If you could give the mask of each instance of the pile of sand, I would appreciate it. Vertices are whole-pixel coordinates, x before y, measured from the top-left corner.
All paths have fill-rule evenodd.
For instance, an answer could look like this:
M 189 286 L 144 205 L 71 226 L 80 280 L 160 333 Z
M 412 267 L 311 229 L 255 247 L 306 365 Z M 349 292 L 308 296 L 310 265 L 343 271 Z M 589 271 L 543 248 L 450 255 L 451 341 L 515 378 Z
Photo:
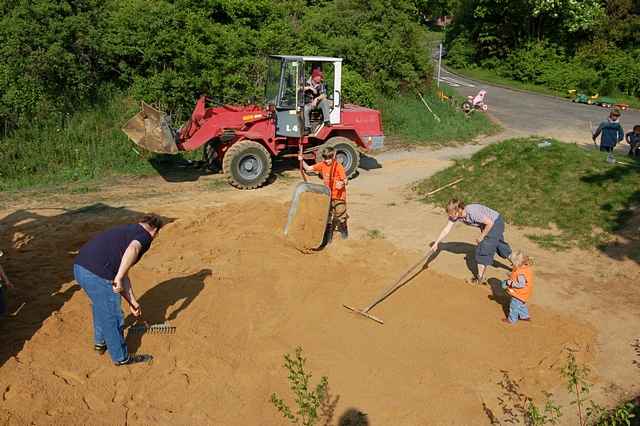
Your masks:
M 487 422 L 484 406 L 500 415 L 498 399 L 505 391 L 498 383 L 506 376 L 520 383 L 521 391 L 533 396 L 558 384 L 558 367 L 564 346 L 588 347 L 593 339 L 593 330 L 564 315 L 531 306 L 534 323 L 506 326 L 498 320 L 504 316 L 502 306 L 489 298 L 490 291 L 426 270 L 372 312 L 386 321 L 382 326 L 347 311 L 341 304 L 365 306 L 420 256 L 399 250 L 383 240 L 337 242 L 312 257 L 301 253 L 285 241 L 282 231 L 287 211 L 285 204 L 265 201 L 258 210 L 253 203 L 231 205 L 205 213 L 196 211 L 165 227 L 144 259 L 135 267 L 131 277 L 147 320 L 154 322 L 167 320 L 178 328 L 172 336 L 146 335 L 129 339 L 130 350 L 155 355 L 154 364 L 116 368 L 92 351 L 90 308 L 85 294 L 75 291 L 58 312 L 51 314 L 43 301 L 62 296 L 37 294 L 41 300 L 28 304 L 23 316 L 2 324 L 2 353 L 5 357 L 17 343 L 4 346 L 5 339 L 12 343 L 43 311 L 50 313 L 18 353 L 0 366 L 0 418 L 7 424 L 148 424 L 288 425 L 268 400 L 275 391 L 293 404 L 281 355 L 302 345 L 314 383 L 323 375 L 328 376 L 332 407 L 327 414 L 334 425 L 351 407 L 366 413 L 371 425 L 466 424 Z M 57 244 L 66 249 L 72 232 L 74 245 L 95 231 L 96 216 L 76 217 L 64 226 L 67 234 L 51 229 L 12 254 L 45 260 L 48 249 Z M 15 262 L 9 268 L 33 290 L 47 274 L 32 267 L 31 261 Z M 8 238 L 12 229 L 6 229 L 2 236 Z M 61 288 L 72 289 L 71 280 Z M 41 247 L 35 241 L 50 241 Z
M 298 248 L 302 250 L 306 250 L 318 248 L 322 243 L 326 229 L 329 210 L 330 199 L 328 195 L 314 192 L 303 192 L 300 196 L 297 210 L 288 230 L 288 239 Z

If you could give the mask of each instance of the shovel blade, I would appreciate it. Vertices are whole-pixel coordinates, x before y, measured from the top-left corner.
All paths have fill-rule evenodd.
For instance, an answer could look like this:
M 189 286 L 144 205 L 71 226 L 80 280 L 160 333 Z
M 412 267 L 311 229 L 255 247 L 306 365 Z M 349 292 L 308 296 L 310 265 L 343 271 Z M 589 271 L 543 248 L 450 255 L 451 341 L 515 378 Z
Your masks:
M 121 130 L 137 145 L 144 149 L 155 153 L 174 154 L 178 153 L 178 147 L 176 141 L 176 136 L 170 125 L 170 119 L 166 114 L 143 102 L 141 111 L 129 120 Z
M 288 214 L 287 222 L 284 229 L 285 236 L 288 236 L 292 228 L 295 219 L 300 209 L 301 202 L 301 198 L 304 193 L 310 193 L 320 194 L 325 198 L 323 206 L 323 210 L 321 213 L 324 220 L 322 225 L 322 229 L 317 232 L 318 236 L 318 240 L 316 245 L 312 248 L 317 248 L 322 244 L 324 235 L 329 217 L 331 198 L 329 189 L 323 185 L 311 183 L 301 182 L 296 187 L 294 191 L 290 208 Z

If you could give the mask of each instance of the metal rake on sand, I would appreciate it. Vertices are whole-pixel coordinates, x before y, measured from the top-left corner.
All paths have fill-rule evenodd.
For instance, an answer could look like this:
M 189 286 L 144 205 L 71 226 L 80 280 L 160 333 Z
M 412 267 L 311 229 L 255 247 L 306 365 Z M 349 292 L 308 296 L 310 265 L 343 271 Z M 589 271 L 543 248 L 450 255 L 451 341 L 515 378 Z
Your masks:
M 430 249 L 424 257 L 420 259 L 420 261 L 414 265 L 403 274 L 392 286 L 388 288 L 368 306 L 363 309 L 359 309 L 346 305 L 342 305 L 346 308 L 354 312 L 381 324 L 384 324 L 383 320 L 370 314 L 369 311 L 397 290 L 408 282 L 408 278 L 412 272 L 413 272 L 420 266 L 424 267 L 429 258 L 433 253 L 433 249 Z
M 129 333 L 136 333 L 140 334 L 144 333 L 155 334 L 175 334 L 176 330 L 176 326 L 171 326 L 168 322 L 153 324 L 149 324 L 146 322 L 141 323 L 135 323 L 129 327 Z

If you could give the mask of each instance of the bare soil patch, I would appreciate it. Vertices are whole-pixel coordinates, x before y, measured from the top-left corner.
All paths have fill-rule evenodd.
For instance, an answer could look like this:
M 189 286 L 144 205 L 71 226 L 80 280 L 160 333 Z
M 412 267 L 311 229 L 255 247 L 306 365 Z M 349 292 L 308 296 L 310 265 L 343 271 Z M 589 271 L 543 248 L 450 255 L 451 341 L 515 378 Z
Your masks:
M 335 424 L 342 413 L 353 407 L 366 413 L 372 425 L 457 424 L 486 423 L 484 406 L 499 410 L 500 382 L 506 374 L 518 382 L 522 391 L 534 396 L 559 384 L 557 370 L 565 347 L 579 348 L 588 361 L 593 357 L 595 331 L 572 316 L 532 303 L 533 323 L 508 327 L 501 322 L 504 301 L 492 299 L 487 287 L 472 287 L 455 278 L 427 269 L 374 310 L 386 322 L 384 327 L 348 312 L 341 304 L 365 305 L 414 262 L 417 255 L 383 240 L 337 242 L 315 255 L 304 255 L 290 245 L 281 234 L 288 207 L 281 201 L 264 197 L 258 210 L 252 202 L 238 202 L 181 217 L 164 229 L 143 261 L 132 272 L 132 279 L 148 322 L 168 321 L 178 329 L 174 336 L 128 336 L 131 350 L 156 356 L 153 364 L 117 368 L 91 350 L 90 302 L 69 278 L 72 258 L 63 265 L 45 260 L 47 253 L 71 252 L 107 221 L 126 219 L 111 213 L 98 222 L 94 215 L 77 215 L 49 230 L 44 222 L 36 228 L 25 228 L 13 247 L 23 255 L 21 265 L 11 264 L 13 272 L 33 283 L 26 287 L 24 296 L 43 298 L 14 320 L 2 322 L 2 338 L 26 326 L 42 311 L 43 323 L 26 344 L 0 367 L 0 416 L 8 424 L 222 424 L 226 425 L 285 424 L 268 400 L 272 392 L 290 396 L 281 356 L 301 344 L 315 378 L 327 375 L 335 408 L 330 424 Z M 60 281 L 59 287 L 72 293 L 54 314 L 37 284 L 52 277 Z

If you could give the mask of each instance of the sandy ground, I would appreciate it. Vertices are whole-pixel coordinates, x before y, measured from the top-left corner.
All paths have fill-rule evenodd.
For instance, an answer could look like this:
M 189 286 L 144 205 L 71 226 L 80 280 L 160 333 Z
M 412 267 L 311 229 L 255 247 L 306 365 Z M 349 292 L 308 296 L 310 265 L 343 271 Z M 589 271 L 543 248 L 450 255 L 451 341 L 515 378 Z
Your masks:
M 349 187 L 351 241 L 338 241 L 320 254 L 301 254 L 282 235 L 290 194 L 298 181 L 292 172 L 259 191 L 237 191 L 218 185 L 218 176 L 206 176 L 190 182 L 168 183 L 156 178 L 107 187 L 91 194 L 55 195 L 37 201 L 11 200 L 0 214 L 0 237 L 8 252 L 7 270 L 21 290 L 13 295 L 11 308 L 27 303 L 15 318 L 0 322 L 0 419 L 6 424 L 212 424 L 216 425 L 285 424 L 268 399 L 276 391 L 291 402 L 282 355 L 301 345 L 315 380 L 328 376 L 332 403 L 320 424 L 348 424 L 340 418 L 352 408 L 366 413 L 369 425 L 489 424 L 491 415 L 503 424 L 518 418 L 518 398 L 504 396 L 517 385 L 522 395 L 539 398 L 543 390 L 551 390 L 568 406 L 558 371 L 566 348 L 576 349 L 581 360 L 591 365 L 597 400 L 612 401 L 640 393 L 634 343 L 640 311 L 640 293 L 634 288 L 640 269 L 634 262 L 583 251 L 552 253 L 539 249 L 524 236 L 531 230 L 508 227 L 507 240 L 535 256 L 537 279 L 532 305 L 532 324 L 502 325 L 504 299 L 494 284 L 508 272 L 503 268 L 490 269 L 492 287 L 466 286 L 475 235 L 473 229 L 457 228 L 429 267 L 371 312 L 386 321 L 382 326 L 348 312 L 341 304 L 365 306 L 423 253 L 445 222 L 442 212 L 411 198 L 410 184 L 447 166 L 453 157 L 472 154 L 482 144 L 441 150 L 388 151 L 377 157 L 378 168 L 363 169 Z M 131 275 L 147 320 L 154 322 L 167 320 L 178 328 L 175 336 L 128 336 L 131 350 L 155 355 L 153 364 L 117 368 L 91 351 L 90 304 L 71 278 L 72 253 L 95 232 L 150 210 L 173 219 Z M 374 229 L 380 240 L 367 238 Z

